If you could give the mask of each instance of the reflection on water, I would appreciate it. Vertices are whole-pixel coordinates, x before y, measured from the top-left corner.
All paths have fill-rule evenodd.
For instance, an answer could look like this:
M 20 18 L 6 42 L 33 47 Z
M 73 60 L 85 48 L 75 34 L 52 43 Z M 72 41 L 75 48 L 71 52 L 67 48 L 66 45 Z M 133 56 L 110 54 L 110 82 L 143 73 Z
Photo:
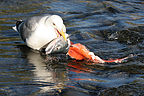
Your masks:
M 121 96 L 125 96 L 127 92 L 127 94 L 143 96 L 144 95 L 142 91 L 137 89 L 143 89 L 144 69 L 144 26 L 144 14 L 143 12 L 144 8 L 144 4 L 143 0 L 103 0 L 99 1 L 93 0 L 59 0 L 15 0 L 9 0 L 8 2 L 4 0 L 0 0 L 0 67 L 0 95 L 23 96 L 31 95 L 34 96 L 45 96 L 49 95 L 53 96 L 57 95 L 66 96 L 94 96 L 98 95 L 109 96 L 113 95 L 114 96 L 117 94 Z M 75 43 L 81 43 L 87 46 L 89 49 L 102 58 L 106 59 L 113 58 L 120 58 L 126 56 L 133 53 L 135 57 L 130 59 L 126 62 L 122 64 L 98 64 L 96 65 L 93 63 L 83 61 L 69 60 L 66 55 L 59 54 L 48 56 L 44 56 L 44 55 L 34 51 L 25 46 L 19 36 L 12 28 L 15 24 L 16 20 L 24 19 L 30 16 L 41 15 L 39 14 L 46 14 L 44 13 L 57 14 L 63 17 L 65 24 L 67 28 L 67 33 L 72 34 L 70 38 Z M 128 92 L 131 91 L 132 93 Z
M 47 70 L 46 65 L 44 62 L 45 62 L 44 58 L 42 58 L 42 57 L 39 53 L 35 53 L 35 52 L 30 51 L 25 55 L 27 55 L 26 57 L 29 63 L 34 65 L 34 69 L 33 71 L 34 77 L 33 75 L 34 81 L 37 81 L 35 82 L 44 86 L 39 88 L 43 89 L 41 90 L 45 92 L 48 91 L 48 92 L 58 88 L 63 87 L 63 86 L 62 82 L 59 81 L 64 81 L 60 79 L 63 79 L 65 80 L 66 78 L 65 79 L 63 78 L 63 74 L 66 72 L 62 71 L 59 73 L 58 74 L 56 70 L 55 72 L 52 68 L 49 68 L 49 70 Z M 61 76 L 58 76 L 59 75 Z
M 76 90 L 78 90 L 83 93 L 84 92 L 85 94 L 85 90 L 84 89 L 94 91 L 92 92 L 102 89 L 114 87 L 118 87 L 118 86 L 132 82 L 137 79 L 136 78 L 135 76 L 131 76 L 130 73 L 126 72 L 122 72 L 114 69 L 106 70 L 107 68 L 107 66 L 103 65 L 103 67 L 100 65 L 95 66 L 91 66 L 91 63 L 81 62 L 83 61 L 70 60 L 64 63 L 65 64 L 60 64 L 53 62 L 47 61 L 47 59 L 49 56 L 48 57 L 42 56 L 39 52 L 31 50 L 25 46 L 19 46 L 20 50 L 21 48 L 22 56 L 23 56 L 28 59 L 28 63 L 33 64 L 34 68 L 32 71 L 33 75 L 33 81 L 35 81 L 35 84 L 40 85 L 41 85 L 40 89 L 41 89 L 40 93 L 43 92 L 53 92 L 57 90 L 59 92 L 65 88 L 73 88 Z M 115 65 L 110 66 L 113 67 L 115 67 Z M 50 58 L 53 59 L 54 57 Z M 89 93 L 87 92 L 86 92 L 87 94 Z M 118 67 L 119 68 L 122 66 Z M 67 67 L 66 65 L 67 63 Z

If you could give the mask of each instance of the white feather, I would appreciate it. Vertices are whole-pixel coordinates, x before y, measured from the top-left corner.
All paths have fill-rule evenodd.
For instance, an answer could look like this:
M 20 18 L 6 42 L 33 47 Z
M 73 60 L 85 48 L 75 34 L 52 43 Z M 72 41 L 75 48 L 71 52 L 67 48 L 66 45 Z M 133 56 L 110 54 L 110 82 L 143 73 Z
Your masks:
M 18 32 L 16 26 L 15 26 L 11 28 L 15 29 L 14 30 Z

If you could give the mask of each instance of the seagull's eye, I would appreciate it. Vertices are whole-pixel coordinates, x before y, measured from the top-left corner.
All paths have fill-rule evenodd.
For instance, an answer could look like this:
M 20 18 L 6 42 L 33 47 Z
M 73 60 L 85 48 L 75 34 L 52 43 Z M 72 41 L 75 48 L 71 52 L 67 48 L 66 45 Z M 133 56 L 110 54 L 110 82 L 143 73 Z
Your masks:
M 55 23 L 52 24 L 55 26 Z

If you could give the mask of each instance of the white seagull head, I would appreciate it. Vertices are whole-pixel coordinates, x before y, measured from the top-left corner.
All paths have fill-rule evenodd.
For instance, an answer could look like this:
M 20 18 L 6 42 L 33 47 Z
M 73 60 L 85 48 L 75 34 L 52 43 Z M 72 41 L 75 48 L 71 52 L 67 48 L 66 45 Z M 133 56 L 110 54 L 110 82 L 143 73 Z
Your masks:
M 66 42 L 67 38 L 66 37 L 66 28 L 64 24 L 63 25 L 63 21 L 61 17 L 57 15 L 52 15 L 52 16 L 47 19 L 49 20 L 46 20 L 46 23 L 51 23 L 51 27 L 52 25 L 53 27 L 54 28 L 57 35 L 57 37 L 62 36 Z

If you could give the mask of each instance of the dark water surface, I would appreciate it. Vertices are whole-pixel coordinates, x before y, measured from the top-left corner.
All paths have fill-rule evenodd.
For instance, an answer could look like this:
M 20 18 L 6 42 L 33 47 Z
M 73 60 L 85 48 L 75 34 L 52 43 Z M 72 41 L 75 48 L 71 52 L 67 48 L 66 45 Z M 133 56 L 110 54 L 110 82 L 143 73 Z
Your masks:
M 0 96 L 144 96 L 144 0 L 0 0 Z M 43 14 L 45 13 L 56 14 L 60 15 L 64 20 L 64 22 L 67 28 L 67 33 L 72 34 L 71 39 L 74 43 L 81 43 L 88 47 L 92 51 L 99 56 L 104 59 L 115 58 L 121 58 L 128 55 L 132 54 L 135 56 L 122 64 L 104 64 L 90 65 L 84 61 L 66 60 L 59 60 L 58 62 L 56 56 L 43 56 L 39 53 L 35 52 L 27 47 L 22 41 L 17 32 L 11 29 L 15 24 L 16 20 L 23 19 L 32 16 Z

